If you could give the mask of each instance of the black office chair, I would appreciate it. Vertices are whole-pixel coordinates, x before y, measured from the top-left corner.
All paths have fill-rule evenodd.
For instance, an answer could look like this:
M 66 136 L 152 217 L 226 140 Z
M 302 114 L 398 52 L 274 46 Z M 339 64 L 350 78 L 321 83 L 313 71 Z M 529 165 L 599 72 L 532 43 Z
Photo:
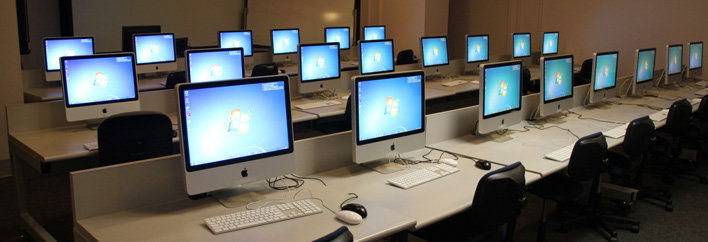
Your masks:
M 251 77 L 264 76 L 275 75 L 279 74 L 278 71 L 278 66 L 274 63 L 267 63 L 265 64 L 259 64 L 255 66 L 252 70 Z
M 176 72 L 169 73 L 166 79 L 165 86 L 166 89 L 174 89 L 175 86 L 180 83 L 185 83 L 187 82 L 186 77 L 186 72 L 184 71 L 174 71 Z
M 352 242 L 353 240 L 353 236 L 346 226 L 342 226 L 333 232 L 313 241 L 314 242 Z
M 468 210 L 415 232 L 413 234 L 428 241 L 513 241 L 513 237 L 516 220 L 524 205 L 526 199 L 524 195 L 526 189 L 525 182 L 525 167 L 519 162 L 510 165 L 488 173 L 480 179 L 476 189 L 472 205 Z M 503 226 L 507 224 L 505 233 Z
M 532 83 L 531 78 L 530 70 L 528 68 L 524 68 L 522 71 L 523 92 L 523 95 L 540 92 L 540 85 L 539 83 L 535 84 Z
M 98 128 L 99 160 L 100 165 L 103 166 L 164 156 L 172 154 L 172 141 L 173 135 L 172 124 L 169 118 L 164 114 L 156 112 L 144 111 L 139 111 L 112 115 L 101 122 Z
M 343 120 L 338 120 L 326 122 L 317 122 L 314 129 L 323 133 L 328 134 L 336 133 L 350 130 L 352 129 L 351 122 L 352 118 L 351 109 L 351 94 L 347 99 L 345 108 L 345 112 L 343 116 Z
M 662 191 L 646 189 L 643 185 L 643 179 L 648 163 L 648 154 L 650 145 L 654 137 L 653 133 L 655 128 L 653 121 L 647 116 L 633 120 L 628 126 L 622 144 L 623 152 L 630 157 L 609 151 L 607 155 L 608 161 L 607 172 L 614 178 L 619 178 L 623 179 L 629 183 L 628 185 L 640 191 L 637 194 L 638 199 L 647 198 L 657 200 L 663 203 L 666 211 L 673 211 L 673 206 L 668 189 Z M 640 160 L 639 167 L 636 173 L 632 176 L 633 161 Z
M 537 195 L 543 199 L 543 209 L 542 218 L 539 224 L 537 237 L 538 241 L 545 241 L 546 221 L 546 213 L 545 208 L 546 200 L 552 200 L 556 202 L 560 205 L 565 205 L 573 203 L 583 192 L 584 188 L 581 182 L 588 181 L 592 181 L 588 201 L 586 208 L 574 212 L 579 216 L 568 220 L 561 222 L 561 230 L 565 230 L 575 224 L 589 222 L 600 227 L 609 234 L 609 240 L 617 240 L 617 232 L 605 219 L 617 222 L 632 224 L 631 230 L 635 233 L 639 231 L 639 221 L 629 219 L 621 217 L 605 215 L 601 214 L 601 200 L 602 196 L 600 188 L 601 175 L 605 170 L 605 156 L 607 149 L 607 144 L 604 136 L 600 132 L 581 138 L 575 144 L 567 168 L 567 175 L 556 173 L 544 178 L 532 186 L 529 192 Z
M 188 37 L 183 37 L 185 38 L 177 38 L 175 39 L 175 43 L 176 53 L 177 57 L 184 57 L 185 53 L 186 50 L 190 47 L 188 41 Z
M 408 50 L 404 50 L 399 52 L 397 56 L 396 63 L 394 64 L 398 65 L 401 65 L 418 63 L 417 57 L 414 56 L 414 54 L 413 50 L 409 49 Z
M 576 86 L 585 84 L 589 84 L 591 80 L 591 73 L 592 69 L 593 61 L 592 59 L 586 59 L 582 64 L 581 69 L 579 73 L 574 74 L 573 82 L 575 87 Z

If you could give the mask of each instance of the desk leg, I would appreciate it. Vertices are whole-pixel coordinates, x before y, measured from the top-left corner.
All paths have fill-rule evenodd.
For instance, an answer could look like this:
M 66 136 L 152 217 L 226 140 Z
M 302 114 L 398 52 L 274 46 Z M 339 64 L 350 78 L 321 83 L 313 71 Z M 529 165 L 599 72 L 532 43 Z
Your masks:
M 24 173 L 24 163 L 18 160 L 14 155 L 10 154 L 14 172 L 13 176 L 15 177 L 16 187 L 17 191 L 18 207 L 19 212 L 23 229 L 36 241 L 56 241 L 51 234 L 48 233 L 30 214 L 28 210 L 26 193 L 27 187 L 27 182 Z
M 405 230 L 396 233 L 390 236 L 390 242 L 407 242 L 408 236 L 408 232 L 409 231 Z

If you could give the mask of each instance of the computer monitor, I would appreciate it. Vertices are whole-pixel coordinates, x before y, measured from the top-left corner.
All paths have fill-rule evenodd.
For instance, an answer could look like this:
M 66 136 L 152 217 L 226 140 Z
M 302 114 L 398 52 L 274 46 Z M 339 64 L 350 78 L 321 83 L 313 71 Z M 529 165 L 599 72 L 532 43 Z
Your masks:
M 449 72 L 446 67 L 449 63 L 448 52 L 448 45 L 446 36 L 434 36 L 432 37 L 421 37 L 421 45 L 422 53 L 423 69 L 427 76 L 431 76 L 443 74 L 448 74 Z
M 424 71 L 411 71 L 361 76 L 352 77 L 351 95 L 352 99 L 351 111 L 353 115 L 352 122 L 352 129 L 353 159 L 355 163 L 363 163 L 382 159 L 392 154 L 398 154 L 425 148 L 425 102 Z
M 219 48 L 236 48 L 240 47 L 243 48 L 244 57 L 249 57 L 253 55 L 252 40 L 252 30 L 239 30 L 237 31 L 219 31 Z
M 216 190 L 231 191 L 239 185 L 295 172 L 293 134 L 290 110 L 289 81 L 287 75 L 278 75 L 237 80 L 182 84 L 177 85 L 180 144 L 183 159 L 186 190 L 189 195 L 205 193 L 219 194 Z
M 68 122 L 101 119 L 111 115 L 120 113 L 140 110 L 135 57 L 134 53 L 118 53 L 116 54 L 109 54 L 82 56 L 69 56 L 60 58 L 62 78 L 62 86 L 66 117 Z
M 186 76 L 189 83 L 214 81 L 240 79 L 244 77 L 244 51 L 242 47 L 235 48 L 195 49 L 186 51 Z
M 341 76 L 340 61 L 339 43 L 320 43 L 316 44 L 300 44 L 298 50 L 298 54 L 300 58 L 299 65 L 299 92 L 302 94 L 311 93 L 328 90 L 333 91 L 341 87 L 340 76 Z
M 613 52 L 593 53 L 593 67 L 591 75 L 591 84 L 589 100 L 590 103 L 596 103 L 615 96 L 616 92 L 615 88 L 616 84 L 618 61 L 618 51 Z
M 511 61 L 486 64 L 480 66 L 480 90 L 479 100 L 480 106 L 477 128 L 477 134 L 485 134 L 511 126 L 520 123 L 522 119 L 521 111 L 521 92 L 523 83 L 521 78 L 522 72 L 522 60 Z
M 656 48 L 649 48 L 647 49 L 639 49 L 635 50 L 635 62 L 634 68 L 635 72 L 632 92 L 635 95 L 640 95 L 653 87 L 654 74 L 656 53 Z
M 681 71 L 682 73 L 682 50 L 683 46 L 680 44 L 675 45 L 666 45 L 666 51 L 667 55 L 666 64 L 665 85 L 670 85 L 678 83 L 682 80 Z
M 559 32 L 544 32 L 543 37 L 543 44 L 542 53 L 543 55 L 547 55 L 558 54 L 559 34 Z
M 564 56 L 541 57 L 540 62 L 540 69 L 541 73 L 540 78 L 540 100 L 539 110 L 540 116 L 548 116 L 574 107 L 573 102 L 573 69 L 574 59 L 573 55 L 562 55 Z
M 688 43 L 689 49 L 689 66 L 688 71 L 687 78 L 699 78 L 702 74 L 702 69 L 703 41 L 699 42 L 694 42 Z
M 298 46 L 300 42 L 299 29 L 295 28 L 291 29 L 275 29 L 271 30 L 271 39 L 273 59 L 274 62 L 279 63 L 292 62 L 297 61 Z
M 159 33 L 155 34 L 136 34 L 133 36 L 138 74 L 164 72 L 177 70 L 175 50 L 175 43 L 174 34 L 170 33 Z
M 467 35 L 466 38 L 467 54 L 467 58 L 465 70 L 471 71 L 479 69 L 479 63 L 489 61 L 489 35 Z
M 93 37 L 62 37 L 58 38 L 43 38 L 44 52 L 45 74 L 46 81 L 57 81 L 61 80 L 60 65 L 59 57 L 68 56 L 93 55 L 95 50 L 94 45 Z
M 383 26 L 365 26 L 364 29 L 364 40 L 379 40 L 386 39 L 385 28 L 385 26 L 381 25 Z
M 134 44 L 133 35 L 137 34 L 150 33 L 161 33 L 161 25 L 148 25 L 146 26 L 122 26 L 122 52 L 134 52 Z
M 350 49 L 350 28 L 348 27 L 326 27 L 325 30 L 325 42 L 330 43 L 339 43 L 340 45 L 340 49 L 345 50 Z
M 389 39 L 379 40 L 359 41 L 360 54 L 359 63 L 360 74 L 363 75 L 388 72 L 393 72 L 395 68 L 394 61 L 394 51 L 393 40 Z
M 512 58 L 522 60 L 524 65 L 531 65 L 531 33 L 513 33 L 512 36 Z

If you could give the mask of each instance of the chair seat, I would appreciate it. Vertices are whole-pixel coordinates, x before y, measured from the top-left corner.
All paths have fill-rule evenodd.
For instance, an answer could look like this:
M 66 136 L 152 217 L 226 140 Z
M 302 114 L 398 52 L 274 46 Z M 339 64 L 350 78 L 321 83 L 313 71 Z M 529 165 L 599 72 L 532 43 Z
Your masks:
M 583 185 L 579 182 L 567 176 L 556 173 L 552 175 L 542 179 L 532 186 L 529 192 L 547 200 L 552 200 L 559 203 L 564 203 L 573 201 L 583 193 Z
M 664 138 L 660 137 L 657 136 L 654 141 L 650 144 L 650 149 L 651 153 L 661 155 L 667 156 L 670 155 L 671 143 L 670 141 Z
M 608 160 L 606 171 L 609 174 L 613 177 L 624 178 L 629 178 L 630 176 L 632 165 L 632 161 L 630 158 L 615 152 L 607 152 L 607 156 Z

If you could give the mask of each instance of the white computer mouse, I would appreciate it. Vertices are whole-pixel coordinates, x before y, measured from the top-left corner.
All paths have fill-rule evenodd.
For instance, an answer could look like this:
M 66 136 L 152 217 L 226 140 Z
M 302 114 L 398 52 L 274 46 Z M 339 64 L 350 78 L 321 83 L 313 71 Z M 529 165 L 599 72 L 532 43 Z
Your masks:
M 453 167 L 457 167 L 459 162 L 451 158 L 443 158 L 439 160 L 439 163 L 443 163 L 449 165 Z
M 352 211 L 344 210 L 336 213 L 336 218 L 348 224 L 356 225 L 357 224 L 361 223 L 362 219 L 361 215 L 358 214 Z

